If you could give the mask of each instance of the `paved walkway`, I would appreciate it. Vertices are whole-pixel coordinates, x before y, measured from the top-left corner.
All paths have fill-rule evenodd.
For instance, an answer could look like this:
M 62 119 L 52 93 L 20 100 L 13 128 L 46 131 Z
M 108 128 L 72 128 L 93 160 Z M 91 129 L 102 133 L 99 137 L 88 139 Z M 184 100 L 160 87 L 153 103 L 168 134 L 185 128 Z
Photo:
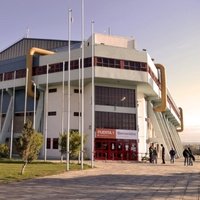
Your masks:
M 176 160 L 175 164 L 168 163 L 164 165 L 160 164 L 139 163 L 123 162 L 115 162 L 109 161 L 105 162 L 97 161 L 95 163 L 95 168 L 89 170 L 75 171 L 70 171 L 62 174 L 20 182 L 0 185 L 0 199 L 17 200 L 34 200 L 38 199 L 43 200 L 60 200 L 64 199 L 71 200 L 159 200 L 164 199 L 171 200 L 180 199 L 195 200 L 200 199 L 200 161 L 196 161 L 193 166 L 183 166 L 183 160 Z

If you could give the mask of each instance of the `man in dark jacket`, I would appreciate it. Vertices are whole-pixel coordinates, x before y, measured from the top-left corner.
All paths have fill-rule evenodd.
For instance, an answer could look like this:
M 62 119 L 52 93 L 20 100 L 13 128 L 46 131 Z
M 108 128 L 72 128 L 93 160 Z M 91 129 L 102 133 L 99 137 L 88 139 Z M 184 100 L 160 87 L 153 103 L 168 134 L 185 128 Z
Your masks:
M 162 164 L 165 164 L 165 146 L 164 148 L 163 144 L 161 144 L 162 150 L 161 149 L 162 157 Z
M 188 165 L 189 163 L 189 152 L 187 148 L 185 148 L 183 152 L 184 160 L 184 165 Z
M 170 162 L 173 163 L 174 163 L 175 157 L 176 152 L 175 151 L 172 147 L 170 151 L 169 150 L 170 158 Z
M 191 149 L 190 148 L 189 146 L 188 148 L 189 156 L 188 160 L 188 164 L 191 165 L 193 165 L 193 161 L 195 161 L 195 157 L 194 157 Z

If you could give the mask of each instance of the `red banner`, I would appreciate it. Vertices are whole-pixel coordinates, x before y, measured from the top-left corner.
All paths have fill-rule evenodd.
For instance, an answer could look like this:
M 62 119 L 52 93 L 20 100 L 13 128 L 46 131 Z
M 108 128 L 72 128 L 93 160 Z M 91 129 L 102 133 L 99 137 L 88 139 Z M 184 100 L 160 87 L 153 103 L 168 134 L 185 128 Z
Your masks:
M 101 129 L 97 128 L 96 131 L 96 138 L 100 138 L 115 139 L 116 137 L 116 130 L 114 129 Z

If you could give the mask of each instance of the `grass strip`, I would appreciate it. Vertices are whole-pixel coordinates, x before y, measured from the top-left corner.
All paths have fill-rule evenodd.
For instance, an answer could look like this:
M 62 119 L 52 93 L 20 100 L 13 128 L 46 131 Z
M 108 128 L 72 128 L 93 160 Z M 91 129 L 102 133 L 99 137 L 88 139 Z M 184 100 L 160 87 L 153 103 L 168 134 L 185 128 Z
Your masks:
M 41 177 L 45 176 L 58 174 L 62 173 L 66 171 L 66 163 L 56 162 L 52 162 L 36 161 L 28 164 L 23 175 L 20 174 L 22 165 L 23 165 L 23 162 L 19 160 L 0 160 L 0 183 L 6 183 L 15 181 L 19 181 L 36 178 L 37 177 Z M 80 170 L 82 165 L 74 163 L 70 163 L 70 170 Z M 84 169 L 86 169 L 90 168 L 89 166 L 84 164 Z

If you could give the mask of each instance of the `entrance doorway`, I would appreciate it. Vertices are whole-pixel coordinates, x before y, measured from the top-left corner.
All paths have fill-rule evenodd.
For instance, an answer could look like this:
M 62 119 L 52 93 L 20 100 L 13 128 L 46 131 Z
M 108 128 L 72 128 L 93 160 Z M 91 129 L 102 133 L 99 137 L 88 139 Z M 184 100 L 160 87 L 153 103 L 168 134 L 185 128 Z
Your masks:
M 133 160 L 137 161 L 138 159 L 137 141 L 135 140 L 114 139 L 102 139 L 96 138 L 95 141 L 95 159 L 102 160 Z

